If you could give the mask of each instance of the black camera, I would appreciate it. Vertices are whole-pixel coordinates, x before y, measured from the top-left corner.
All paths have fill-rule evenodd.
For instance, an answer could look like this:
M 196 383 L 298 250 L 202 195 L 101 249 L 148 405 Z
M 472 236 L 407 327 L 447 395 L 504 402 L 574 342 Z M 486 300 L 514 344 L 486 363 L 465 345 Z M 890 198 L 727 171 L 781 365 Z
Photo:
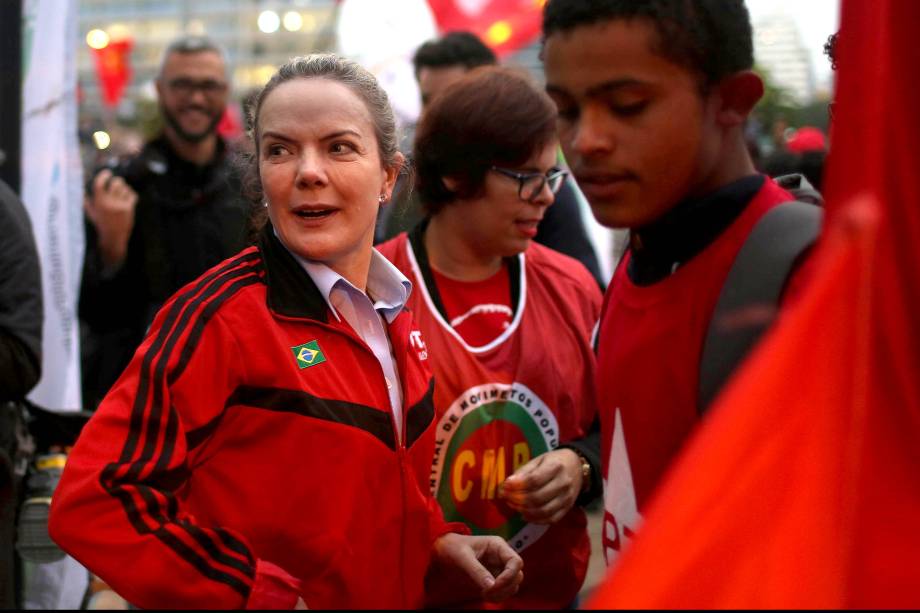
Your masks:
M 87 196 L 93 196 L 93 184 L 97 175 L 103 170 L 108 169 L 112 172 L 113 177 L 122 177 L 130 184 L 136 186 L 142 184 L 152 176 L 157 175 L 164 175 L 168 169 L 167 161 L 159 152 L 149 149 L 144 149 L 136 156 L 122 158 L 112 157 L 94 171 L 85 184 L 85 191 Z

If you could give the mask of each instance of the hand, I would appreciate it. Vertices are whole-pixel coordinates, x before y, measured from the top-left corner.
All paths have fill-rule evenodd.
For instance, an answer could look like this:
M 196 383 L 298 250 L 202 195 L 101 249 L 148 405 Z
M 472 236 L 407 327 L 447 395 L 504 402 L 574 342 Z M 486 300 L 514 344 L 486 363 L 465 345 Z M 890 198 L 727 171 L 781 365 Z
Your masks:
M 490 536 L 470 536 L 448 533 L 438 538 L 433 545 L 435 561 L 442 566 L 457 568 L 474 582 L 479 590 L 482 598 L 491 602 L 500 602 L 514 595 L 517 591 L 523 579 L 523 562 L 519 555 L 500 537 Z
M 526 521 L 541 524 L 554 524 L 564 517 L 572 507 L 582 489 L 582 463 L 577 453 L 570 449 L 565 448 L 552 451 L 538 456 L 522 466 L 499 486 L 498 495 L 512 509 L 520 513 Z
M 107 266 L 119 266 L 126 256 L 128 241 L 133 227 L 137 193 L 120 177 L 113 176 L 112 171 L 105 168 L 94 177 L 92 194 L 85 199 L 85 209 L 88 217 L 95 227 L 98 235 L 98 242 L 103 262 Z

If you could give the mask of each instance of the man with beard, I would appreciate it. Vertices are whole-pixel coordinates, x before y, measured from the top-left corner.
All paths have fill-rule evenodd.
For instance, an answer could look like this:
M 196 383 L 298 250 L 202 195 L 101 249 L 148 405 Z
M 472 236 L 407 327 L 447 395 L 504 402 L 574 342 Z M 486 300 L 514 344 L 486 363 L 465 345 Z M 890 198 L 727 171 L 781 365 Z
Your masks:
M 79 311 L 84 324 L 83 380 L 85 408 L 92 410 L 127 364 L 156 311 L 177 289 L 245 246 L 249 208 L 242 195 L 241 181 L 233 166 L 226 145 L 215 130 L 227 103 L 228 87 L 224 54 L 214 42 L 199 36 L 187 36 L 172 42 L 164 53 L 156 84 L 164 125 L 162 133 L 144 146 L 139 154 L 95 175 L 85 202 L 87 218 L 87 250 Z

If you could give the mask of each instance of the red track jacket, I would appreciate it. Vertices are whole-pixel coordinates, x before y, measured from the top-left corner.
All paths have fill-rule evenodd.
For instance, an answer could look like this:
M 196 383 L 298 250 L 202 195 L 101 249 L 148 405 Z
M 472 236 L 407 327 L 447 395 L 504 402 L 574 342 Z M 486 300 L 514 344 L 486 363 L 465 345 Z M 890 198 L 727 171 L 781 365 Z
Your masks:
M 384 377 L 374 354 L 347 324 L 337 322 L 307 274 L 278 241 L 268 227 L 259 244 L 222 263 L 177 293 L 161 310 L 132 361 L 89 422 L 71 454 L 52 503 L 50 529 L 55 541 L 132 603 L 144 608 L 291 608 L 299 594 L 310 608 L 405 608 L 421 606 L 432 541 L 449 529 L 427 487 L 434 441 L 432 389 L 424 358 L 409 342 L 415 327 L 405 310 L 388 327 L 405 395 L 403 424 L 394 424 Z

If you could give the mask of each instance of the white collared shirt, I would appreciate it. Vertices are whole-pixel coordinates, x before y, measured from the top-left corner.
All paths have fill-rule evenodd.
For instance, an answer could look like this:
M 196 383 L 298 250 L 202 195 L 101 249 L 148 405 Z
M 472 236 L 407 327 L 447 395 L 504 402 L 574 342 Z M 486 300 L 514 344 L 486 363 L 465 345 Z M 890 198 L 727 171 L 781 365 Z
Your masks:
M 310 277 L 326 301 L 332 313 L 339 322 L 343 318 L 370 348 L 379 362 L 387 385 L 392 412 L 396 423 L 397 437 L 402 440 L 402 413 L 403 395 L 396 362 L 383 318 L 390 324 L 403 308 L 412 290 L 412 284 L 398 269 L 377 251 L 373 248 L 367 282 L 367 293 L 361 291 L 346 279 L 322 263 L 305 259 L 291 252 Z

